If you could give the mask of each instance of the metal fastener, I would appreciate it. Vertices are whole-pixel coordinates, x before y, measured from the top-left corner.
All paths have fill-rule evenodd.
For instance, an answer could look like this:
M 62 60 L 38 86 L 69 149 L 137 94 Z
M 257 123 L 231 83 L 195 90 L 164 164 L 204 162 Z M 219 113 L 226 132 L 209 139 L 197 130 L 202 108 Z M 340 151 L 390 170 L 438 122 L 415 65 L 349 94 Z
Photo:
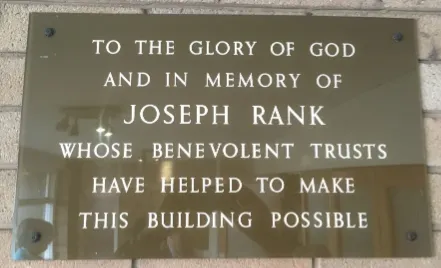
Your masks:
M 410 232 L 407 232 L 407 240 L 413 242 L 411 241 L 415 241 L 416 240 L 418 236 L 416 232 L 412 231 L 408 231 Z
M 402 41 L 404 36 L 403 35 L 402 33 L 398 32 L 399 33 L 395 33 L 393 36 L 393 41 L 394 39 L 397 43 L 398 42 Z
M 46 37 L 52 37 L 55 33 L 55 29 L 53 28 L 45 28 L 44 33 Z
M 39 232 L 32 232 L 32 238 L 31 238 L 33 243 L 35 243 L 39 241 L 40 241 L 41 237 L 41 233 Z

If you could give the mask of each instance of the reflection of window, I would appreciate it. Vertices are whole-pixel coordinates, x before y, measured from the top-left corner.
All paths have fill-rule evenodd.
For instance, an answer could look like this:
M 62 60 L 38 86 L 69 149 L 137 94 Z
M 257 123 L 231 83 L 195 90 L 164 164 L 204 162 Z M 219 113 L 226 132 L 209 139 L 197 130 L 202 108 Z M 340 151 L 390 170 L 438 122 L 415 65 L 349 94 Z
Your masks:
M 56 176 L 54 174 L 40 173 L 36 173 L 32 174 L 28 173 L 19 179 L 18 190 L 17 188 L 18 202 L 18 207 L 16 221 L 17 227 L 23 219 L 31 218 L 42 219 L 54 225 L 55 185 Z M 45 259 L 53 259 L 53 244 L 52 242 L 41 256 Z
M 53 198 L 55 193 L 55 176 L 51 174 L 43 173 L 28 173 L 22 176 L 24 177 L 19 178 L 19 182 L 18 194 L 19 200 L 28 200 L 46 198 Z
M 45 204 L 45 207 L 44 212 L 45 210 L 44 220 L 48 222 L 53 224 L 54 205 L 52 204 Z M 43 258 L 46 259 L 52 259 L 53 257 L 53 243 L 50 243 L 48 246 L 47 250 L 43 253 Z

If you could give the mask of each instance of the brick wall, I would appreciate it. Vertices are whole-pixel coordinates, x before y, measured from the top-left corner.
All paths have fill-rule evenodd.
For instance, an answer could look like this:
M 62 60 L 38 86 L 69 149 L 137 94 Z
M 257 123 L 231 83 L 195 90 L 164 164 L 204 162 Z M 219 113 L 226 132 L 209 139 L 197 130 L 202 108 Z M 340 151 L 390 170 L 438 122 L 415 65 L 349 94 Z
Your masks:
M 202 1 L 168 0 L 162 1 L 128 0 L 63 0 L 17 1 L 1 0 L 0 5 L 0 267 L 79 267 L 83 268 L 102 267 L 121 268 L 140 267 L 251 267 L 344 268 L 379 267 L 402 268 L 437 268 L 441 267 L 441 48 L 441 0 L 206 0 Z M 11 231 L 16 175 L 21 97 L 22 91 L 28 19 L 29 12 L 72 12 L 161 14 L 174 13 L 193 14 L 198 13 L 221 14 L 280 14 L 303 15 L 329 15 L 418 18 L 419 28 L 419 52 L 423 97 L 423 109 L 427 139 L 428 163 L 432 200 L 432 208 L 436 257 L 423 259 L 305 259 L 261 260 L 257 259 L 237 260 L 153 260 L 91 261 L 14 262 L 10 258 Z

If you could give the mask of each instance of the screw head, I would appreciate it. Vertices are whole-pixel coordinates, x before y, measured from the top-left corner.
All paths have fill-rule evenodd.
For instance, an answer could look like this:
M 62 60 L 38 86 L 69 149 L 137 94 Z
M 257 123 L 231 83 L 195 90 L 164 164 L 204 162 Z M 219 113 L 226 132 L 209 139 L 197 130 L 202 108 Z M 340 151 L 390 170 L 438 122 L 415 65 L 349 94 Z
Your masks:
M 404 37 L 402 33 L 398 32 L 393 35 L 393 41 L 394 39 L 397 43 L 398 42 L 402 41 Z
M 41 233 L 39 232 L 32 232 L 32 236 L 31 238 L 33 243 L 35 243 L 39 241 L 40 241 L 41 237 Z
M 412 231 L 408 231 L 406 237 L 407 235 L 407 240 L 412 242 L 416 240 L 418 236 L 416 232 Z
M 55 29 L 53 28 L 45 28 L 44 33 L 46 37 L 52 37 L 55 33 Z

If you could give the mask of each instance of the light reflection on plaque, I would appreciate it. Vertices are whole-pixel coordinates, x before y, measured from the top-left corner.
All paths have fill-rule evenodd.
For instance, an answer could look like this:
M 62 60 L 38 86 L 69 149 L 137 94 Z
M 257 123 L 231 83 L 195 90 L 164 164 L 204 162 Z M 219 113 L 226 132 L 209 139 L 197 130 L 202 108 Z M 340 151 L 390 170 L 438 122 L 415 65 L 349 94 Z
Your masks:
M 17 193 L 14 226 L 13 257 L 19 259 L 195 258 L 296 257 L 422 257 L 431 255 L 431 229 L 427 198 L 425 158 L 414 21 L 399 19 L 304 17 L 281 16 L 167 16 L 60 14 L 31 14 L 23 102 Z M 167 105 L 194 105 L 229 107 L 229 125 L 212 124 L 212 116 L 203 117 L 200 124 L 147 124 L 139 120 L 129 123 L 133 104 L 139 109 L 149 103 L 161 108 Z M 253 55 L 191 55 L 188 45 L 195 40 L 223 41 L 244 50 L 253 48 Z M 309 48 L 314 42 L 351 44 L 354 49 L 349 56 L 313 57 Z M 174 40 L 173 55 L 157 53 L 140 55 L 135 40 Z M 288 122 L 287 107 L 294 107 L 298 113 L 303 106 L 310 110 L 304 126 L 292 116 L 292 125 L 277 125 L 278 121 Z M 118 53 L 95 53 L 97 39 L 119 41 L 121 48 Z M 273 121 L 273 125 L 253 125 L 253 105 L 259 105 L 267 111 L 264 121 Z M 91 146 L 90 156 L 73 151 L 67 158 L 68 147 L 60 147 L 60 143 L 66 146 Z M 287 45 L 283 56 L 271 55 L 270 48 L 275 41 Z M 328 74 L 330 88 L 319 88 L 318 76 Z M 260 145 L 261 158 L 240 150 Z M 254 88 L 238 74 L 256 74 Z M 124 73 L 124 79 L 117 79 L 114 85 L 108 81 L 109 73 Z M 208 87 L 206 73 L 220 77 Z M 129 71 L 139 80 L 127 86 Z M 155 118 L 155 111 L 147 108 L 145 118 Z M 205 178 L 233 178 L 225 183 Z M 119 49 L 115 41 L 108 46 L 111 52 Z M 197 156 L 203 150 L 204 157 L 186 157 L 186 153 Z M 262 177 L 280 178 L 263 183 Z M 397 31 L 405 37 L 394 41 Z M 321 125 L 314 113 L 320 117 L 326 124 Z M 179 75 L 167 80 L 174 71 Z M 191 178 L 179 183 L 179 177 Z M 175 155 L 170 158 L 163 157 L 166 153 Z M 272 157 L 277 153 L 288 157 Z M 158 158 L 159 145 L 163 156 Z

